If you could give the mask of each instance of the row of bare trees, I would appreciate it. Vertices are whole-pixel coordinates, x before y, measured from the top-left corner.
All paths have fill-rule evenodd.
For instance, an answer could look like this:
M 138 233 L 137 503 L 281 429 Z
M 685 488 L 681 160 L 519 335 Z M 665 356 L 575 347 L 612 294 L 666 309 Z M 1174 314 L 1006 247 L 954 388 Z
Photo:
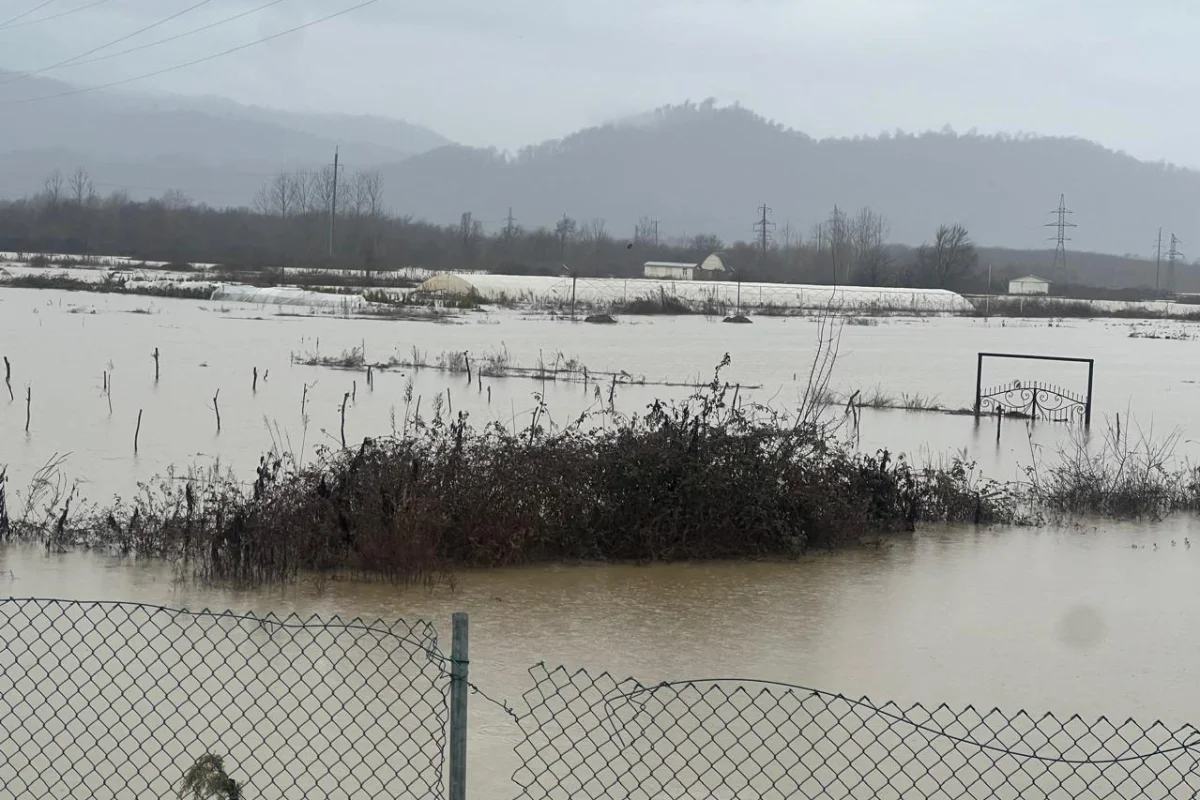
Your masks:
M 253 209 L 261 214 L 283 218 L 307 214 L 329 214 L 333 208 L 336 190 L 338 212 L 355 216 L 382 218 L 385 214 L 383 177 L 381 172 L 374 170 L 356 172 L 344 178 L 336 176 L 332 165 L 316 170 L 298 170 L 291 172 L 281 172 L 272 177 L 258 190 L 253 200 Z
M 336 233 L 331 254 L 329 217 L 333 202 L 333 167 L 280 173 L 267 180 L 256 194 L 251 207 L 216 209 L 194 203 L 181 192 L 169 191 L 152 200 L 137 202 L 121 191 L 100 198 L 85 168 L 51 174 L 36 197 L 0 203 L 0 249 L 119 254 L 150 259 L 251 265 L 344 266 L 371 270 L 399 266 L 421 266 L 433 269 L 484 269 L 509 273 L 562 275 L 564 266 L 577 275 L 632 277 L 640 275 L 644 261 L 659 260 L 695 263 L 716 252 L 739 280 L 962 288 L 976 271 L 978 258 L 966 230 L 956 225 L 940 226 L 930 243 L 916 249 L 887 244 L 888 220 L 868 207 L 850 213 L 837 206 L 805 235 L 788 224 L 778 228 L 764 253 L 760 241 L 726 243 L 710 232 L 668 236 L 654 219 L 642 216 L 629 232 L 613 232 L 604 218 L 578 220 L 565 213 L 553 225 L 523 228 L 511 214 L 496 233 L 489 233 L 471 211 L 462 213 L 457 225 L 437 225 L 388 214 L 384 204 L 384 180 L 378 171 L 364 171 L 338 177 Z

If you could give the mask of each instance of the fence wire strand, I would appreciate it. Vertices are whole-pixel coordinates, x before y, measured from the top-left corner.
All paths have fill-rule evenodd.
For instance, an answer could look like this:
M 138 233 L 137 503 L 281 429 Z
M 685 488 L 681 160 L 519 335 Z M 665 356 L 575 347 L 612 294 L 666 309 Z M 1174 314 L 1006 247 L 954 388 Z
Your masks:
M 731 678 L 706 679 L 652 684 L 539 665 L 530 670 L 534 681 L 517 716 L 524 737 L 516 748 L 521 764 L 514 775 L 520 800 L 560 800 L 584 798 L 794 798 L 934 798 L 938 800 L 1027 799 L 1193 798 L 1200 795 L 1200 733 L 1194 727 L 1058 716 L 939 706 L 880 704 L 780 682 Z
M 432 624 L 310 617 L 198 612 L 134 603 L 65 601 L 31 598 L 0 600 L 0 798 L 82 798 L 177 797 L 184 774 L 206 755 L 216 755 L 247 798 L 327 797 L 331 798 L 440 797 L 443 793 L 444 756 L 448 718 L 448 672 Z

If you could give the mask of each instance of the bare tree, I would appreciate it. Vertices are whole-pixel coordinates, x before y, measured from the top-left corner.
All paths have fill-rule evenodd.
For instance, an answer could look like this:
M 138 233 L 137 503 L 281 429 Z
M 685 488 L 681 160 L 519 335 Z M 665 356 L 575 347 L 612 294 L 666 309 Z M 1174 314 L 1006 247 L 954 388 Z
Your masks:
M 854 261 L 852 244 L 851 225 L 848 216 L 835 205 L 828 220 L 824 226 L 824 233 L 833 261 L 835 281 L 844 283 L 848 281 Z
M 335 183 L 335 173 L 332 165 L 327 165 L 320 170 L 313 173 L 311 177 L 312 184 L 310 204 L 309 210 L 315 212 L 329 213 L 332 207 Z
M 193 207 L 193 201 L 184 193 L 177 189 L 170 189 L 163 193 L 159 200 L 163 207 L 169 210 L 176 211 Z
M 295 210 L 294 204 L 295 194 L 293 187 L 293 176 L 285 172 L 280 172 L 270 179 L 257 193 L 254 200 L 255 210 L 263 214 L 287 219 Z
M 722 250 L 724 246 L 722 240 L 714 234 L 698 234 L 691 237 L 688 241 L 687 248 L 701 259 L 709 255 Z
M 478 245 L 484 234 L 482 223 L 474 219 L 472 212 L 464 212 L 460 217 L 459 235 L 464 261 L 468 264 L 473 264 L 476 258 Z
M 949 225 L 942 224 L 937 230 L 933 244 L 924 244 L 918 249 L 916 265 L 920 279 L 934 288 L 951 288 L 974 270 L 978 262 L 978 255 L 966 229 L 960 224 Z
M 656 244 L 656 230 L 657 226 L 656 221 L 647 216 L 641 216 L 635 225 L 634 241 L 638 244 L 647 245 Z
M 891 265 L 891 259 L 884 249 L 884 240 L 887 234 L 887 221 L 868 207 L 863 207 L 858 213 L 851 224 L 852 255 L 854 270 L 854 280 L 865 285 L 878 285 L 884 280 Z
M 57 204 L 61 201 L 64 187 L 64 179 L 60 169 L 54 169 L 45 180 L 44 185 L 44 190 L 47 201 L 53 205 Z
M 355 188 L 355 202 L 358 213 L 373 218 L 382 217 L 384 212 L 383 201 L 384 182 L 382 173 L 377 170 L 357 172 L 354 179 Z
M 85 168 L 81 166 L 75 169 L 68 178 L 68 189 L 70 198 L 75 205 L 81 206 L 95 198 L 95 189 L 89 174 Z
M 575 237 L 577 232 L 577 222 L 564 213 L 562 219 L 556 224 L 554 233 L 558 242 L 559 258 L 565 260 L 566 256 L 567 246 Z
M 295 213 L 301 214 L 314 212 L 312 198 L 315 187 L 312 170 L 298 170 L 292 175 L 290 189 L 292 196 L 291 204 Z

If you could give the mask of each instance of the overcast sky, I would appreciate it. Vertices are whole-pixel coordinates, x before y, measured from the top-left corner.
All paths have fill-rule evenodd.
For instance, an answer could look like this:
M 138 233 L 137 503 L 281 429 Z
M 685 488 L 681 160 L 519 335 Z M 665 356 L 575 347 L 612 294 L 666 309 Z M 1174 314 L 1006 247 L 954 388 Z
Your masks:
M 884 130 L 954 129 L 1080 135 L 1144 158 L 1200 166 L 1194 46 L 1200 37 L 1200 3 L 1190 0 L 585 0 L 381 0 L 351 14 L 242 52 L 129 85 L 147 89 L 226 96 L 240 101 L 296 109 L 391 115 L 429 126 L 458 142 L 512 149 L 617 117 L 688 99 L 735 102 L 815 136 L 876 134 Z M 35 21 L 97 0 L 55 0 L 0 32 L 0 67 L 33 71 L 70 58 L 199 2 L 195 0 L 105 0 L 90 10 L 43 22 Z M 275 6 L 193 37 L 111 60 L 47 72 L 44 77 L 90 84 L 119 80 L 215 53 L 355 4 L 362 0 L 280 0 Z M 269 0 L 209 0 L 203 6 L 112 49 L 121 49 L 205 25 Z M 45 1 L 0 0 L 0 23 Z

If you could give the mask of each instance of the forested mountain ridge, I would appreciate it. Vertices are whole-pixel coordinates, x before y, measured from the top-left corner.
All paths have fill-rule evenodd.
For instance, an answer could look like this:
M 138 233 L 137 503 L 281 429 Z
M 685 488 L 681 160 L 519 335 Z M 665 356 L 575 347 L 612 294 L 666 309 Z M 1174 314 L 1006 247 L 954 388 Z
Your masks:
M 963 223 L 981 244 L 1040 249 L 1052 231 L 1044 227 L 1063 193 L 1073 214 L 1072 248 L 1109 253 L 1148 253 L 1159 225 L 1188 241 L 1200 217 L 1200 172 L 1142 161 L 1079 138 L 962 134 L 949 131 L 818 140 L 738 108 L 705 103 L 667 107 L 634 120 L 592 128 L 509 155 L 455 145 L 433 150 L 384 169 L 390 204 L 399 212 L 447 224 L 468 210 L 495 228 L 511 208 L 526 226 L 551 225 L 565 213 L 579 220 L 604 219 L 611 231 L 631 230 L 641 215 L 659 219 L 661 230 L 677 237 L 710 231 L 728 240 L 752 237 L 757 206 L 767 204 L 777 225 L 807 236 L 835 203 L 844 208 L 870 207 L 888 219 L 891 240 L 911 245 L 927 240 L 940 222 Z

